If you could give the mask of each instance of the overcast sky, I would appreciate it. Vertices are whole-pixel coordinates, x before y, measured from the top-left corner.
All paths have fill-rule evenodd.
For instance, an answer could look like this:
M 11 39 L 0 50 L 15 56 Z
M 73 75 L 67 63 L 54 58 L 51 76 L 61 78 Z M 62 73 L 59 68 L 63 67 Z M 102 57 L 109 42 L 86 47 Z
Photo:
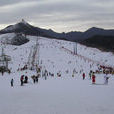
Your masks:
M 91 27 L 99 27 L 109 29 L 114 29 L 114 0 L 0 0 L 0 29 L 4 28 L 5 27 L 10 24 L 14 24 L 21 21 L 22 18 L 26 20 L 28 22 L 35 26 L 44 28 L 48 29 L 52 29 L 58 32 L 78 31 L 84 31 Z

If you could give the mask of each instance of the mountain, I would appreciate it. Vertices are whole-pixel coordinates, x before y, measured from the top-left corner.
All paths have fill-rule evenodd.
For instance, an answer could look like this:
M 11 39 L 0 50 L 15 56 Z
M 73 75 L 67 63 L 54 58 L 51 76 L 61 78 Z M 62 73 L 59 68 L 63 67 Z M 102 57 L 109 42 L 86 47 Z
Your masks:
M 101 50 L 106 51 L 110 51 L 114 52 L 114 30 L 107 30 L 99 28 L 93 27 L 84 32 L 82 36 L 83 36 L 83 40 L 81 41 L 80 42 L 80 43 L 85 45 L 88 46 L 98 48 Z
M 27 35 L 40 36 L 51 38 L 66 40 L 70 41 L 83 43 L 84 45 L 88 45 L 92 46 L 94 45 L 95 47 L 100 46 L 106 49 L 107 47 L 106 45 L 98 43 L 101 42 L 102 42 L 102 41 L 107 43 L 107 40 L 110 40 L 110 43 L 107 45 L 114 45 L 113 41 L 114 37 L 114 29 L 110 30 L 108 30 L 100 28 L 93 27 L 84 32 L 77 31 L 73 31 L 66 33 L 62 32 L 64 33 L 58 33 L 50 29 L 48 30 L 37 27 L 35 27 L 31 25 L 24 20 L 22 18 L 22 21 L 14 25 L 11 25 L 0 31 L 0 34 L 13 33 L 23 33 Z
M 102 36 L 114 36 L 114 30 L 107 30 L 99 28 L 93 27 L 89 29 L 83 33 L 83 39 L 87 39 L 97 35 Z
M 40 36 L 54 38 L 52 37 L 57 38 L 62 37 L 58 35 L 59 34 L 51 30 L 47 30 L 36 27 L 33 26 L 28 23 L 22 19 L 22 21 L 14 25 L 11 25 L 0 31 L 0 34 L 13 33 L 23 33 L 27 35 L 39 36 L 38 35 Z
M 25 35 L 20 33 L 8 33 L 0 35 L 0 42 L 7 44 L 16 45 L 18 46 L 26 43 L 29 42 L 29 38 L 28 40 Z
M 27 35 L 29 35 L 38 36 L 38 35 L 40 36 L 52 38 L 62 39 L 63 40 L 76 41 L 80 40 L 82 32 L 75 32 L 77 31 L 73 32 L 66 33 L 62 32 L 64 33 L 58 33 L 50 29 L 48 30 L 37 27 L 35 27 L 31 25 L 24 20 L 22 18 L 22 21 L 14 25 L 10 25 L 4 29 L 3 28 L 0 32 L 0 34 L 13 33 L 23 33 Z
M 92 37 L 91 37 L 80 42 L 80 43 L 90 47 L 94 47 L 99 49 L 103 51 L 109 51 L 114 52 L 114 36 L 105 36 L 101 35 L 103 36 L 97 35 Z
M 31 35 L 38 36 L 38 35 L 48 37 L 50 36 L 46 35 L 47 34 L 42 31 L 44 30 L 37 27 L 35 27 L 26 22 L 27 21 L 22 20 L 22 21 L 14 25 L 11 25 L 0 31 L 0 34 L 11 33 L 23 33 L 27 35 Z
M 15 32 L 16 33 L 23 33 L 27 35 L 41 36 L 45 37 L 54 38 L 66 40 L 73 41 L 77 41 L 79 42 L 97 35 L 104 36 L 114 36 L 114 30 L 107 30 L 99 28 L 93 27 L 84 32 L 73 31 L 66 33 L 62 32 L 64 33 L 58 33 L 50 29 L 48 30 L 37 27 L 35 27 L 31 25 L 24 20 L 22 18 L 22 21 L 14 25 L 11 25 L 0 31 L 0 34 L 11 33 Z
M 18 46 L 26 43 L 29 42 L 29 39 L 25 38 L 27 37 L 20 33 L 16 34 L 15 35 L 11 40 L 11 44 L 13 45 L 17 45 Z

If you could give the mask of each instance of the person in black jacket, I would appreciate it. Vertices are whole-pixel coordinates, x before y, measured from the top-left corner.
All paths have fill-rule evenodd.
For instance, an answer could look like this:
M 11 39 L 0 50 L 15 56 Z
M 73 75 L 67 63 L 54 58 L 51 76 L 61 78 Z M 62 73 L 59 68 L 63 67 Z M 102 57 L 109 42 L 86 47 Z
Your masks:
M 24 83 L 28 83 L 28 77 L 26 75 L 25 78 Z
M 14 81 L 12 77 L 11 82 L 11 87 L 13 87 Z

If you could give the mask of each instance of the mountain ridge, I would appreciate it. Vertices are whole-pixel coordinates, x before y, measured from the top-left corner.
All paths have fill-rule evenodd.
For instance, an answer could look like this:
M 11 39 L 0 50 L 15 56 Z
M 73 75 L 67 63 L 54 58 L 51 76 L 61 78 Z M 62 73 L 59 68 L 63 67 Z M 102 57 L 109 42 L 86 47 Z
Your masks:
M 54 31 L 51 29 L 44 29 L 37 27 L 35 27 L 28 23 L 24 20 L 22 18 L 22 21 L 14 25 L 10 25 L 5 28 L 1 30 L 0 29 L 0 34 L 10 33 L 14 32 L 19 33 L 17 32 L 21 33 L 20 32 L 25 34 L 28 35 L 40 36 L 54 38 L 66 40 L 72 41 L 76 41 L 79 42 L 89 38 L 97 35 L 103 36 L 107 35 L 105 36 L 114 36 L 114 29 L 104 29 L 96 27 L 89 28 L 89 29 L 84 32 L 77 31 L 73 31 L 65 33 L 66 32 L 60 33 L 58 33 Z
M 44 29 L 37 27 L 35 27 L 28 23 L 22 19 L 22 21 L 14 25 L 10 25 L 0 31 L 0 34 L 11 33 L 22 33 L 26 35 L 40 36 L 50 38 L 62 40 L 66 40 L 74 42 L 78 42 L 83 44 L 87 46 L 90 45 L 88 46 L 99 48 L 99 47 L 104 49 L 102 50 L 107 50 L 107 48 L 109 52 L 110 50 L 114 52 L 114 46 L 113 48 L 114 42 L 114 29 L 106 29 L 95 27 L 90 28 L 84 32 L 77 31 L 73 31 L 65 33 L 66 32 L 60 33 L 58 33 L 54 31 L 51 29 Z M 104 41 L 103 42 L 105 43 L 98 43 L 100 42 Z M 108 47 L 108 46 L 109 45 L 111 45 L 111 46 Z M 107 42 L 108 44 L 108 45 L 107 45 Z M 96 38 L 97 37 L 99 38 Z

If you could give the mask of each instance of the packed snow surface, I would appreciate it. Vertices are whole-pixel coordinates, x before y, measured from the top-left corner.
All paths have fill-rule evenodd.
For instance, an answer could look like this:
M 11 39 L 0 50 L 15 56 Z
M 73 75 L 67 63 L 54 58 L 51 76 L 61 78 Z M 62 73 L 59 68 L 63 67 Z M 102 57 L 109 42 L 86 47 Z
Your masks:
M 31 78 L 32 75 L 37 73 L 33 69 L 33 71 L 28 70 L 22 71 L 17 71 L 17 69 L 23 67 L 27 63 L 31 48 L 36 44 L 37 37 L 27 36 L 30 40 L 29 42 L 21 46 L 0 45 L 0 47 L 5 47 L 4 50 L 6 54 L 11 56 L 12 60 L 9 64 L 9 68 L 11 68 L 11 74 L 6 73 L 2 76 L 0 73 L 0 114 L 114 114 L 114 104 L 113 100 L 114 96 L 114 76 L 110 75 L 109 81 L 108 85 L 104 85 L 104 74 L 96 74 L 96 84 L 94 85 L 92 84 L 88 74 L 90 70 L 96 71 L 99 64 L 104 64 L 108 66 L 113 66 L 114 59 L 114 55 L 111 53 L 102 52 L 96 49 L 83 46 L 79 44 L 77 46 L 78 50 L 78 54 L 82 56 L 73 55 L 70 51 L 73 51 L 74 44 L 71 42 L 44 38 L 40 37 L 38 41 L 40 46 L 38 55 L 40 64 L 42 70 L 46 69 L 49 72 L 53 73 L 55 77 L 48 76 L 47 80 L 41 77 L 38 83 L 34 84 Z M 25 86 L 20 86 L 20 78 L 22 74 L 29 76 L 29 83 L 23 85 Z M 10 87 L 10 82 L 13 77 L 14 81 L 14 87 Z M 86 75 L 86 79 L 82 81 L 82 74 L 84 71 Z M 61 77 L 57 77 L 57 72 L 61 72 Z M 74 68 L 76 72 L 72 78 L 72 75 Z

